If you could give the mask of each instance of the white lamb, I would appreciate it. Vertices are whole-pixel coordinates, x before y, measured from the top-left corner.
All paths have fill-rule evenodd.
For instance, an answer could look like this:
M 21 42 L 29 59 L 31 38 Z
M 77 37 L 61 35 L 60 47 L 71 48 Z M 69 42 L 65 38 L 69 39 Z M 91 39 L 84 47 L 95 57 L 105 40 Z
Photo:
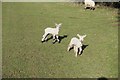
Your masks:
M 47 40 L 47 36 L 50 34 L 52 34 L 53 38 L 53 40 L 57 39 L 58 43 L 59 41 L 58 37 L 60 37 L 58 35 L 60 27 L 61 27 L 62 23 L 58 24 L 55 23 L 56 28 L 51 28 L 49 27 L 45 29 L 45 32 L 42 39 L 42 42 Z
M 95 2 L 92 0 L 84 0 L 85 5 L 85 9 L 89 8 L 90 10 L 94 10 L 95 8 Z
M 86 35 L 81 36 L 78 34 L 76 35 L 80 38 L 73 37 L 70 42 L 68 46 L 67 52 L 68 51 L 72 48 L 74 48 L 75 56 L 77 57 L 78 52 L 80 55 L 82 50 L 83 41 L 86 36 Z

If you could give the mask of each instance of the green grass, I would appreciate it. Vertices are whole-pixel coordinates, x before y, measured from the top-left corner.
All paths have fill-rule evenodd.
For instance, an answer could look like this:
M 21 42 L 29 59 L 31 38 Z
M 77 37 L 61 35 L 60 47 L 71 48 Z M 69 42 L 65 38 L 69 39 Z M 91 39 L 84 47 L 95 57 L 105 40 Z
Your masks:
M 82 78 L 91 78 L 104 77 L 113 78 L 118 77 L 118 34 L 117 9 L 103 8 L 98 8 L 97 7 L 95 11 L 85 10 L 87 11 L 83 10 L 84 6 L 77 6 L 71 3 L 3 3 L 3 12 L 2 10 L 3 18 L 2 37 L 3 43 L 2 41 L 3 49 L 2 47 L 3 53 L 2 51 L 3 63 L 3 77 L 10 78 L 8 77 L 19 78 L 19 77 L 26 78 L 30 77 L 28 78 L 34 77 L 41 78 L 45 77 L 46 78 L 67 78 L 77 78 L 75 77 Z M 60 34 L 58 34 L 62 36 L 64 35 L 68 35 L 67 38 L 62 39 L 61 43 L 58 43 L 52 44 L 52 39 L 47 42 L 43 43 L 41 43 L 42 36 L 44 33 L 44 29 L 49 26 L 54 28 L 54 23 L 63 23 L 63 24 L 60 30 Z M 72 49 L 70 52 L 67 52 L 67 48 L 71 38 L 75 36 L 76 36 L 77 33 L 81 34 L 86 34 L 87 36 L 84 41 L 84 44 L 88 45 L 85 49 L 82 55 L 76 58 L 74 53 Z
M 0 56 L 1 54 L 0 59 L 0 77 L 2 77 L 2 2 L 0 0 L 0 12 L 1 10 L 0 15 Z

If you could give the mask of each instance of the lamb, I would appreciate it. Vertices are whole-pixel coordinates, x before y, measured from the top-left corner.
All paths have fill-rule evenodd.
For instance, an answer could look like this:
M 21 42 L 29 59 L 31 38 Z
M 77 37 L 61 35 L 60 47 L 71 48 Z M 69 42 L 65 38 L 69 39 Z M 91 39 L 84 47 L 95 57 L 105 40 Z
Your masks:
M 60 27 L 61 27 L 62 23 L 58 24 L 55 23 L 56 28 L 53 28 L 49 27 L 44 30 L 45 32 L 42 38 L 42 42 L 46 41 L 47 40 L 47 36 L 50 34 L 52 34 L 53 38 L 54 41 L 56 39 L 59 43 L 59 38 L 58 40 L 59 36 L 58 35 Z
M 72 48 L 74 48 L 75 56 L 77 57 L 78 52 L 80 54 L 81 54 L 83 43 L 83 41 L 86 36 L 86 35 L 81 36 L 78 34 L 76 35 L 80 38 L 73 37 L 70 42 L 68 46 L 67 52 L 68 51 Z
M 88 8 L 91 10 L 95 10 L 95 2 L 92 0 L 86 0 L 84 1 L 85 5 L 85 9 L 89 9 Z

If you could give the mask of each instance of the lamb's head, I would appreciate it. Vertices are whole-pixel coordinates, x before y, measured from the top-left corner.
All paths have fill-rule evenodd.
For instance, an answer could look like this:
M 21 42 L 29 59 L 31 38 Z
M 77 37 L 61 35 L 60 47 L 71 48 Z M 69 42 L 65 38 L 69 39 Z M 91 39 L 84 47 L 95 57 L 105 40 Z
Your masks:
M 82 35 L 77 34 L 77 35 L 79 38 L 80 42 L 84 42 L 83 41 L 86 36 L 87 35 L 80 36 Z
M 62 24 L 62 23 L 57 24 L 56 22 L 55 24 L 56 28 L 60 28 Z

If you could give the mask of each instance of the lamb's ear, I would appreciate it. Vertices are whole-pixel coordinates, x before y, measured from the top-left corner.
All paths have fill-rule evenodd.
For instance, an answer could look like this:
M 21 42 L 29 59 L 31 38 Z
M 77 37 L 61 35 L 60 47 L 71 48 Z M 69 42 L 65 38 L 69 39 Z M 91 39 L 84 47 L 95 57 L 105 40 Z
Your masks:
M 83 39 L 84 38 L 88 35 L 83 35 Z
M 77 35 L 80 39 L 81 36 L 78 34 Z
M 56 26 L 59 24 L 55 23 L 55 27 Z
M 60 27 L 62 24 L 63 23 L 59 23 Z

